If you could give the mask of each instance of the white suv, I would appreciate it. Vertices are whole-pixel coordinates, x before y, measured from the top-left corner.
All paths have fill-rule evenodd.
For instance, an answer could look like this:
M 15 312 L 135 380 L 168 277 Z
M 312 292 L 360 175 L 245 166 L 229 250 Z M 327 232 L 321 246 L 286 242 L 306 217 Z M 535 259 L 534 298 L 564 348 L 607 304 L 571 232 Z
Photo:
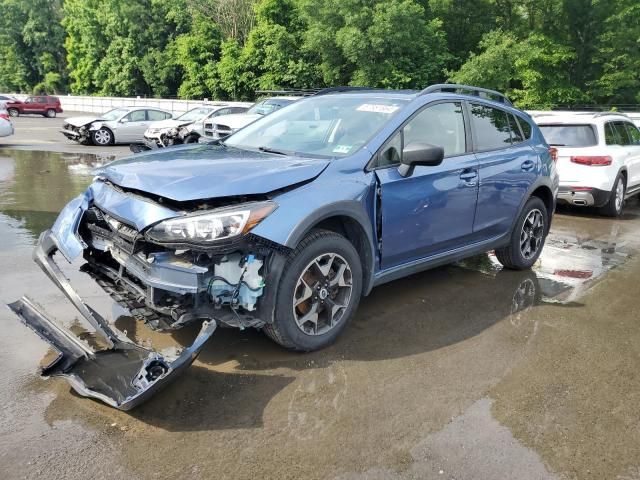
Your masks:
M 560 188 L 557 202 L 580 206 L 597 206 L 603 214 L 610 216 L 620 216 L 625 199 L 640 192 L 640 131 L 627 115 L 621 113 L 551 112 L 530 112 L 549 145 L 557 149 L 557 167 L 560 178 Z

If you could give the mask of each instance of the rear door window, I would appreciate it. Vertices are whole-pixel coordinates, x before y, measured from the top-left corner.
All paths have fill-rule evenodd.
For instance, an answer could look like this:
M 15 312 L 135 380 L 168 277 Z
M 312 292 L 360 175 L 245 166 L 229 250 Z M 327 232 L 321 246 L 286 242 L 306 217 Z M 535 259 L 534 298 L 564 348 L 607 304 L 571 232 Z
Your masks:
M 588 147 L 597 145 L 597 139 L 594 127 L 589 124 L 550 124 L 548 125 L 539 125 L 541 131 L 548 144 L 552 146 L 581 147 Z
M 511 129 L 506 111 L 487 106 L 476 104 L 471 104 L 471 116 L 475 131 L 474 143 L 477 151 L 483 151 L 501 149 L 507 148 L 511 146 Z
M 517 120 L 513 114 L 508 114 L 512 143 L 517 144 L 515 143 L 520 143 L 524 141 L 524 139 L 519 127 Z
M 525 138 L 526 139 L 527 139 L 531 138 L 532 130 L 531 124 L 527 121 L 521 118 L 517 117 L 518 123 L 519 123 Z
M 160 111 L 154 110 L 147 110 L 147 116 L 148 116 L 147 120 L 152 121 L 157 121 L 166 119 L 167 117 L 165 113 Z

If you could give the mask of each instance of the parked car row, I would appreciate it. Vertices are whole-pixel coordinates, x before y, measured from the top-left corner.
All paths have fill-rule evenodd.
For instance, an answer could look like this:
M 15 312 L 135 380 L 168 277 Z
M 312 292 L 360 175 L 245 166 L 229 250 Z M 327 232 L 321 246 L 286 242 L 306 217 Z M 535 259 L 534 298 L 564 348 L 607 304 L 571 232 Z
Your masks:
M 175 118 L 172 113 L 161 109 L 149 107 L 130 107 L 113 109 L 99 116 L 87 116 L 73 117 L 66 119 L 61 132 L 69 139 L 87 145 L 107 145 L 129 143 L 133 152 L 167 147 L 175 145 L 194 143 L 204 140 L 221 139 L 256 120 L 281 108 L 299 99 L 301 97 L 275 97 L 264 99 L 256 104 L 235 102 L 231 104 L 219 102 L 201 105 Z

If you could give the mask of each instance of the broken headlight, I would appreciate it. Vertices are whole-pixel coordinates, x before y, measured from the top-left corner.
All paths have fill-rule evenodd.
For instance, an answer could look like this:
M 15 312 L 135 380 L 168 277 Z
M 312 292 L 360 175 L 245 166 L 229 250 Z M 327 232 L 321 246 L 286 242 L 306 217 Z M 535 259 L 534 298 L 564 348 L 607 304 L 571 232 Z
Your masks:
M 162 221 L 151 228 L 146 234 L 147 238 L 157 243 L 184 244 L 207 244 L 237 236 L 248 232 L 276 209 L 277 205 L 270 201 L 249 203 L 208 211 L 204 213 L 191 214 Z

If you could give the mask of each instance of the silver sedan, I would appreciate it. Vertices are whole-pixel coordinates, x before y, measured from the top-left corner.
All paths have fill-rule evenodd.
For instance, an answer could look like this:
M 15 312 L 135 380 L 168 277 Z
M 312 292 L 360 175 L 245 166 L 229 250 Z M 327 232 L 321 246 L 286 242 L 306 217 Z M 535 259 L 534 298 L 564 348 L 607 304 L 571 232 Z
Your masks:
M 103 146 L 120 143 L 135 143 L 142 142 L 144 133 L 152 122 L 173 118 L 171 113 L 161 109 L 150 107 L 123 107 L 111 110 L 99 116 L 89 116 L 73 117 L 66 119 L 61 131 L 67 138 L 86 145 L 91 144 Z

